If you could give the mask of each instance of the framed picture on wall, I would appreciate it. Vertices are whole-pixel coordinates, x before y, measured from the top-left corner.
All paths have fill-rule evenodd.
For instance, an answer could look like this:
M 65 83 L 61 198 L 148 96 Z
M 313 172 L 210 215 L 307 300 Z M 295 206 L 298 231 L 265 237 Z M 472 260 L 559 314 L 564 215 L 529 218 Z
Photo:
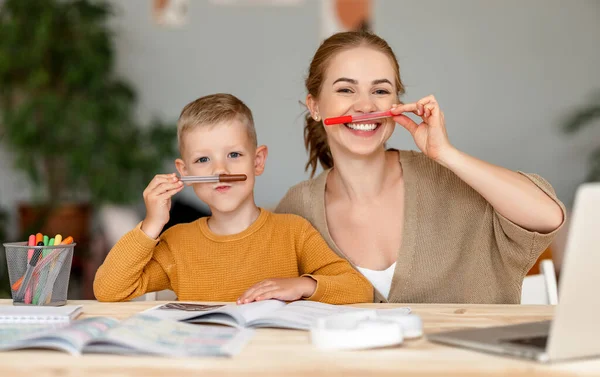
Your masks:
M 210 2 L 219 5 L 240 5 L 238 6 L 247 5 L 262 5 L 277 6 L 298 5 L 304 2 L 306 0 L 210 0 Z
M 181 27 L 187 24 L 188 18 L 189 0 L 153 0 L 152 7 L 152 13 L 154 22 L 158 25 L 168 27 Z
M 324 39 L 335 33 L 345 31 L 356 31 L 360 30 L 369 31 L 373 31 L 372 8 L 373 0 L 320 0 L 321 4 L 321 37 Z

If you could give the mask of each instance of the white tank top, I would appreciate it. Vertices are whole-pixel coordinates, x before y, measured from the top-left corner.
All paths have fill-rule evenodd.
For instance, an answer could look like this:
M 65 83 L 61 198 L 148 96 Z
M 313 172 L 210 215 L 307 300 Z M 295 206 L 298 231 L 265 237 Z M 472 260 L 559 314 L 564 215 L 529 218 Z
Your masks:
M 395 262 L 385 270 L 372 270 L 356 266 L 357 268 L 371 283 L 384 297 L 388 298 L 392 280 L 394 273 L 396 262 Z

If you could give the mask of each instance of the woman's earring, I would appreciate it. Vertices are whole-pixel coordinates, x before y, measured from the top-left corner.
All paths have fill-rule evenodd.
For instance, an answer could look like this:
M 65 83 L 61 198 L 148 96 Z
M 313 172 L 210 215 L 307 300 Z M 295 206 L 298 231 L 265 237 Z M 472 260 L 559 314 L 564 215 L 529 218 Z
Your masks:
M 315 112 L 315 115 L 313 117 L 315 121 L 320 121 L 320 117 L 317 112 L 316 114 Z

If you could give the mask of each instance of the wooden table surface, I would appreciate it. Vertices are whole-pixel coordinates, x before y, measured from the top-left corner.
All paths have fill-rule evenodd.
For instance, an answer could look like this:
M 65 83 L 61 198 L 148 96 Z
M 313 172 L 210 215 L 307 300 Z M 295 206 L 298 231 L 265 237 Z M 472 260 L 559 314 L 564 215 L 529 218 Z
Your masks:
M 86 376 L 91 377 L 106 375 L 121 377 L 126 376 L 238 376 L 402 376 L 409 375 L 432 376 L 477 376 L 482 375 L 545 376 L 600 375 L 600 360 L 588 360 L 548 365 L 477 352 L 430 343 L 424 338 L 406 341 L 400 346 L 374 350 L 352 351 L 319 351 L 311 345 L 309 333 L 304 331 L 272 329 L 258 329 L 250 342 L 237 356 L 230 358 L 199 358 L 175 359 L 156 357 L 141 357 L 106 355 L 88 355 L 76 357 L 58 351 L 16 351 L 0 353 L 0 377 Z M 358 306 L 384 308 L 408 306 L 423 319 L 426 334 L 446 330 L 470 327 L 483 327 L 551 319 L 553 311 L 552 306 L 425 304 L 397 305 L 388 304 L 367 304 Z M 101 303 L 94 301 L 69 301 L 69 304 L 84 304 L 84 310 L 81 318 L 92 316 L 108 316 L 123 319 L 162 302 Z M 0 305 L 11 305 L 11 300 L 0 300 Z

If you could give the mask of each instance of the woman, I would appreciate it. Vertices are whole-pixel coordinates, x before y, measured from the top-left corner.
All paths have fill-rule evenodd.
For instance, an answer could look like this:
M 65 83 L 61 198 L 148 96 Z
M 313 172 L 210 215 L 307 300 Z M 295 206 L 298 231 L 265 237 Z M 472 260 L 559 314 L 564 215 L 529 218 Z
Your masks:
M 320 232 L 333 250 L 348 260 L 373 283 L 376 302 L 497 303 L 519 303 L 522 280 L 543 250 L 549 245 L 563 222 L 565 211 L 550 185 L 538 175 L 515 172 L 481 161 L 454 148 L 447 137 L 443 113 L 434 97 L 429 95 L 415 103 L 401 104 L 399 97 L 404 91 L 395 55 L 386 42 L 375 35 L 362 32 L 347 32 L 333 35 L 322 43 L 312 60 L 306 81 L 308 114 L 304 131 L 305 144 L 310 156 L 306 168 L 312 167 L 312 177 L 319 161 L 324 170 L 319 176 L 292 187 L 276 208 L 278 212 L 295 213 L 308 219 Z M 392 108 L 395 117 L 357 124 L 323 125 L 322 120 L 331 117 L 369 113 Z M 385 145 L 395 128 L 397 122 L 409 132 L 421 152 L 386 149 Z M 404 114 L 413 113 L 421 119 L 419 125 Z

